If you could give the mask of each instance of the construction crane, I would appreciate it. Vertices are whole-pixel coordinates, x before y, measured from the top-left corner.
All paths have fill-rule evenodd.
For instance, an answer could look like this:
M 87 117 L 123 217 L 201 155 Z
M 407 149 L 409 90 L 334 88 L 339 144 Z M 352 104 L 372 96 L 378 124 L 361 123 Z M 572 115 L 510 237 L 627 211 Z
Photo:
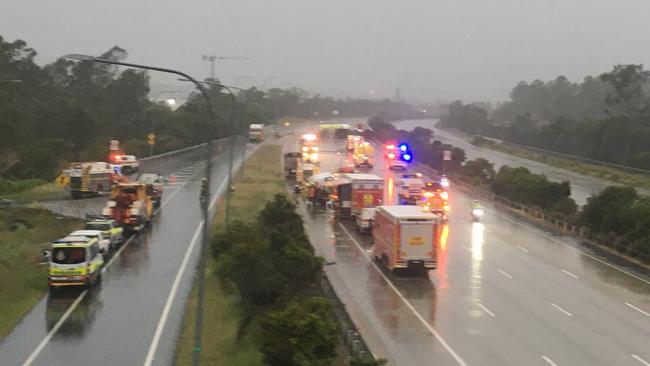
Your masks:
M 203 61 L 207 61 L 211 63 L 211 70 L 210 75 L 211 79 L 215 79 L 215 61 L 218 60 L 249 60 L 251 59 L 247 57 L 231 56 L 223 56 L 207 55 L 203 55 L 202 58 Z

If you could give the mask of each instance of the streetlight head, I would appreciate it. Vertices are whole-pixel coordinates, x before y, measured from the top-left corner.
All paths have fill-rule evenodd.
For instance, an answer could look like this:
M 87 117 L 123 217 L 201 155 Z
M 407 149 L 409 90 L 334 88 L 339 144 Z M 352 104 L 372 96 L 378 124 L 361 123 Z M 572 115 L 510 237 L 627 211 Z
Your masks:
M 62 57 L 64 59 L 78 61 L 92 61 L 96 58 L 94 57 L 89 55 L 81 54 L 68 54 Z

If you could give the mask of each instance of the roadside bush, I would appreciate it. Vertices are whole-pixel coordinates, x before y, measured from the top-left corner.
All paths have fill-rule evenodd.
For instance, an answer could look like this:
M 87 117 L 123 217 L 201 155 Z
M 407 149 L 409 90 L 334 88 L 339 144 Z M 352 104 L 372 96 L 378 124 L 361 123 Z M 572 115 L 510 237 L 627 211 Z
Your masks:
M 320 297 L 311 297 L 309 298 L 297 298 L 288 303 L 284 309 L 270 312 L 261 319 L 260 326 L 260 332 L 258 337 L 264 357 L 268 365 L 277 366 L 330 365 L 336 356 L 336 350 L 340 329 L 339 325 L 334 316 L 332 304 L 327 299 Z
M 587 203 L 580 214 L 579 221 L 590 229 L 594 233 L 606 233 L 611 231 L 620 234 L 624 234 L 629 230 L 623 219 L 622 211 L 627 207 L 631 205 L 637 200 L 638 196 L 634 188 L 628 187 L 621 187 L 609 186 L 601 192 L 588 198 Z M 634 217 L 633 211 L 629 210 L 627 214 L 628 221 Z
M 460 174 L 470 179 L 474 185 L 484 186 L 490 184 L 496 174 L 494 169 L 494 165 L 487 160 L 483 158 L 477 158 L 477 159 L 468 161 L 464 164 L 460 172 Z
M 549 211 L 557 210 L 564 215 L 570 215 L 576 212 L 577 207 L 574 201 L 570 197 L 571 192 L 568 180 L 562 183 L 550 182 L 544 175 L 531 173 L 529 170 L 523 167 L 514 168 L 507 166 L 502 166 L 492 182 L 492 191 L 496 194 L 510 199 L 517 202 L 536 206 Z

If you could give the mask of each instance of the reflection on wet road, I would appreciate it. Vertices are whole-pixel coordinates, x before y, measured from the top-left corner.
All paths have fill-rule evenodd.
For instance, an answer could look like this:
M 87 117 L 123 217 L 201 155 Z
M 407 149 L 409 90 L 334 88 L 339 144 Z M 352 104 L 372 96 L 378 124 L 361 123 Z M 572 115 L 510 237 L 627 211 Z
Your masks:
M 485 214 L 480 223 L 473 222 L 470 212 L 473 198 L 452 188 L 450 195 L 451 210 L 449 224 L 443 229 L 439 250 L 439 267 L 423 278 L 395 276 L 379 268 L 370 258 L 371 237 L 358 234 L 352 222 L 337 223 L 328 211 L 308 212 L 302 207 L 308 233 L 318 253 L 331 263 L 326 269 L 334 287 L 362 331 L 373 352 L 397 365 L 429 364 L 444 365 L 550 365 L 644 365 L 639 360 L 650 361 L 650 315 L 650 281 L 646 274 L 625 272 L 591 257 L 571 238 L 555 235 L 516 219 L 485 202 Z M 386 178 L 386 203 L 394 199 L 395 191 L 389 183 L 397 174 L 385 170 L 381 152 L 375 152 L 376 163 L 371 172 Z M 335 170 L 340 164 L 340 155 L 322 153 L 321 171 Z M 334 144 L 324 149 L 336 151 L 338 147 Z

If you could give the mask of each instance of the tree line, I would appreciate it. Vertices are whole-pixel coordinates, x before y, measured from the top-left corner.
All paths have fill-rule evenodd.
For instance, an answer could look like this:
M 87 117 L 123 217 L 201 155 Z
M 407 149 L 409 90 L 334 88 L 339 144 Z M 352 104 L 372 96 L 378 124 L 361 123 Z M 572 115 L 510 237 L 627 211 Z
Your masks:
M 630 64 L 626 65 L 615 65 L 612 70 L 597 76 L 588 76 L 581 82 L 575 83 L 562 76 L 547 82 L 536 80 L 530 83 L 522 81 L 511 90 L 510 101 L 498 105 L 492 112 L 483 106 L 456 101 L 450 104 L 447 114 L 440 120 L 443 126 L 457 128 L 465 132 L 479 134 L 517 143 L 598 160 L 646 169 L 650 168 L 650 72 L 641 65 Z
M 44 66 L 34 63 L 37 52 L 22 40 L 9 41 L 0 37 L 0 143 L 0 179 L 14 180 L 36 178 L 48 180 L 54 178 L 68 161 L 104 161 L 107 157 L 109 139 L 119 139 L 127 153 L 143 156 L 149 153 L 146 136 L 152 132 L 157 135 L 154 153 L 160 153 L 198 144 L 243 130 L 251 123 L 270 123 L 278 118 L 291 116 L 327 119 L 334 116 L 347 117 L 359 117 L 382 113 L 393 116 L 414 117 L 423 115 L 420 110 L 401 101 L 356 99 L 350 98 L 340 99 L 311 94 L 299 88 L 260 90 L 255 87 L 237 92 L 237 108 L 233 108 L 230 98 L 218 84 L 218 80 L 208 80 L 206 87 L 209 97 L 215 107 L 215 121 L 209 121 L 202 96 L 196 92 L 191 94 L 183 105 L 174 110 L 164 104 L 150 100 L 149 74 L 143 70 L 119 68 L 113 65 L 85 62 L 75 62 L 61 58 Z M 116 46 L 97 56 L 111 61 L 125 61 L 129 55 L 125 49 Z M 230 126 L 231 116 L 233 112 L 238 125 Z

